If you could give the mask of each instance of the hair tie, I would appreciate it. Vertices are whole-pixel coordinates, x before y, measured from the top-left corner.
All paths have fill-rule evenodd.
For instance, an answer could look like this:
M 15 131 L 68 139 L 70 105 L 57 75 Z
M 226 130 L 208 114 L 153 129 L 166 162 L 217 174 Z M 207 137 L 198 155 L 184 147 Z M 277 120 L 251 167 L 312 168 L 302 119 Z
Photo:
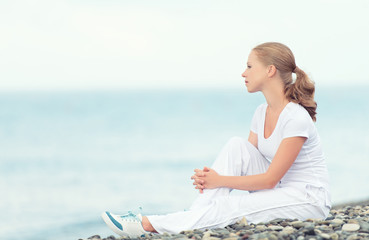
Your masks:
M 291 72 L 296 73 L 297 72 L 299 68 L 296 66 L 294 70 Z

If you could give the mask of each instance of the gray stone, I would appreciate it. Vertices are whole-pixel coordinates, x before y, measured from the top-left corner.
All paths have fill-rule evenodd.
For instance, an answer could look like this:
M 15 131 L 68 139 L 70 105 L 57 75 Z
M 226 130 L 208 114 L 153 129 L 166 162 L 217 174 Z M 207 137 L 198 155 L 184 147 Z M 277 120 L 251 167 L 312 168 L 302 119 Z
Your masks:
M 341 219 L 338 219 L 336 218 L 332 220 L 330 224 L 330 226 L 335 227 L 341 227 L 341 225 L 345 222 Z
M 290 226 L 290 222 L 284 221 L 279 224 L 284 227 L 289 226 Z
M 269 235 L 268 233 L 268 238 L 266 239 L 271 240 L 278 240 L 278 237 L 275 235 L 271 233 Z
M 284 229 L 282 226 L 270 225 L 272 226 L 268 226 L 268 229 L 270 229 L 274 231 L 280 231 Z
M 304 224 L 303 232 L 308 235 L 315 235 L 315 224 L 313 223 L 308 223 L 310 222 Z
M 332 237 L 330 235 L 325 233 L 320 233 L 322 234 L 318 235 L 324 239 L 329 239 Z
M 216 228 L 218 229 L 213 229 L 213 232 L 215 233 L 211 234 L 211 236 L 220 237 L 224 237 L 229 236 L 229 232 L 230 233 L 227 229 L 220 228 Z
M 221 238 L 215 237 L 203 237 L 202 240 L 221 240 Z
M 281 218 L 277 218 L 273 220 L 268 223 L 275 225 L 276 225 L 285 220 Z
M 356 231 L 360 229 L 360 225 L 358 224 L 353 224 L 349 223 L 351 224 L 344 224 L 342 227 L 342 231 Z
M 265 225 L 257 225 L 255 228 L 255 230 L 265 231 L 267 228 Z
M 96 235 L 89 237 L 88 240 L 100 240 L 101 238 L 99 235 Z
M 333 231 L 333 230 L 331 226 L 323 225 L 322 225 L 317 228 L 323 232 L 327 233 Z
M 347 222 L 347 223 L 358 224 L 358 221 L 355 219 L 349 219 Z
M 211 233 L 214 233 L 210 230 L 206 231 L 203 233 L 203 238 L 207 238 L 211 236 Z
M 202 236 L 198 234 L 194 234 L 192 237 L 192 239 L 197 240 L 201 240 L 202 238 Z
M 315 224 L 310 222 L 305 222 L 304 224 L 304 228 L 307 229 L 314 228 L 315 226 Z
M 369 224 L 368 222 L 360 221 L 359 222 L 360 228 L 360 232 L 369 233 Z
M 350 235 L 348 238 L 347 236 L 347 240 L 357 240 L 362 239 L 358 236 L 356 235 L 358 234 L 354 234 Z
M 326 219 L 327 220 L 333 220 L 334 218 L 335 217 L 331 214 L 329 214 Z
M 187 236 L 184 234 L 174 234 L 173 237 L 173 239 L 180 239 L 184 238 L 187 239 Z
M 112 235 L 106 238 L 103 239 L 107 240 L 116 240 L 116 238 Z
M 291 224 L 293 227 L 298 229 L 304 227 L 304 223 L 301 221 L 293 221 L 295 222 L 291 222 Z
M 284 233 L 288 234 L 292 234 L 296 231 L 293 227 L 289 226 L 287 226 L 281 231 Z
M 339 237 L 337 233 L 333 233 L 331 234 L 330 235 L 331 239 L 334 240 L 338 240 Z

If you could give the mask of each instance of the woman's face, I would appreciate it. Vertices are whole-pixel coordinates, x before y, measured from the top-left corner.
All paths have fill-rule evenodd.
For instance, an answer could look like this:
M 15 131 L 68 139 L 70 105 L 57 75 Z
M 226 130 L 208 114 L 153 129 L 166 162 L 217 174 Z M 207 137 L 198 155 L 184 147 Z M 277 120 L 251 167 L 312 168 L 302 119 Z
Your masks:
M 261 62 L 259 60 L 255 52 L 251 51 L 248 58 L 246 70 L 242 73 L 242 77 L 246 78 L 245 79 L 245 82 L 248 92 L 252 93 L 253 92 L 261 91 L 266 78 L 267 78 L 267 67 Z

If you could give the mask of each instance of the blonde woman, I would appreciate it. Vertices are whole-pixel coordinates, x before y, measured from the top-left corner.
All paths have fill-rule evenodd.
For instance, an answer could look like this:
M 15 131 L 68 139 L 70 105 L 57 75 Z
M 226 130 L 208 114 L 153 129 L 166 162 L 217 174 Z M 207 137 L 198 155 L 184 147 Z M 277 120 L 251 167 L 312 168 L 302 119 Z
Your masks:
M 222 227 L 235 223 L 244 217 L 250 223 L 266 222 L 278 218 L 287 218 L 304 220 L 308 218 L 318 218 L 325 219 L 329 213 L 331 206 L 329 187 L 329 178 L 319 136 L 315 126 L 317 105 L 314 99 L 315 86 L 302 69 L 297 67 L 293 54 L 287 46 L 276 42 L 267 42 L 254 47 L 249 55 L 246 70 L 242 73 L 248 92 L 252 93 L 261 91 L 267 102 L 257 107 L 253 117 L 248 140 L 240 137 L 232 137 L 220 152 L 212 167 L 205 167 L 201 169 L 195 169 L 195 173 L 192 177 L 195 187 L 201 192 L 188 211 L 184 211 L 163 215 L 142 216 L 131 213 L 120 215 L 105 212 L 101 215 L 111 229 L 119 235 L 135 237 L 150 232 L 165 233 L 178 233 L 183 230 L 197 229 L 201 230 Z M 244 190 L 246 194 L 238 195 L 230 195 L 232 189 Z M 293 81 L 293 74 L 297 76 Z

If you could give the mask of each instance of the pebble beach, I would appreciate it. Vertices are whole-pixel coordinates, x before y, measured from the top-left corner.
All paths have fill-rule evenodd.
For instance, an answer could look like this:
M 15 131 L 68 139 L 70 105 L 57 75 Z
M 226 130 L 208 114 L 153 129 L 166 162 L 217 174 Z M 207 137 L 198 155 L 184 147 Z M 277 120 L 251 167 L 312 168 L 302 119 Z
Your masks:
M 353 240 L 360 239 L 369 239 L 369 200 L 360 202 L 344 204 L 333 206 L 328 217 L 324 220 L 320 219 L 308 219 L 304 221 L 300 221 L 296 219 L 275 219 L 271 221 L 254 224 L 248 224 L 245 218 L 234 224 L 221 228 L 212 229 L 203 231 L 197 230 L 193 230 L 183 231 L 178 234 L 146 234 L 145 236 L 134 239 L 141 240 L 147 239 L 174 240 L 185 240 L 189 239 L 196 240 L 233 240 L 256 239 L 266 239 L 277 240 L 281 239 L 288 240 L 315 240 L 330 239 L 334 240 L 343 239 Z M 112 240 L 133 239 L 128 237 L 117 237 L 112 235 L 107 237 L 103 237 L 95 235 L 88 238 L 88 240 Z

